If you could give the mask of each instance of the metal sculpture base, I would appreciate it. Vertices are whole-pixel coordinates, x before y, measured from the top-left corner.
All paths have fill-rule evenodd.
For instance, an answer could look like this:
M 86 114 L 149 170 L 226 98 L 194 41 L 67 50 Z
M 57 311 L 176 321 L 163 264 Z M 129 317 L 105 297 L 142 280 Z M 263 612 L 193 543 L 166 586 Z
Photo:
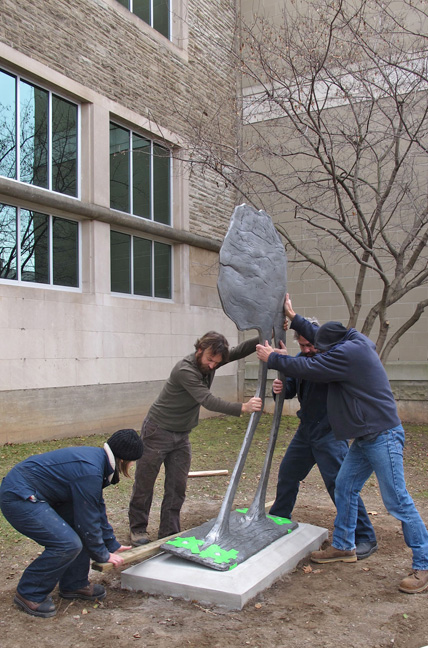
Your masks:
M 207 544 L 205 538 L 215 523 L 217 517 L 197 527 L 183 533 L 162 545 L 161 549 L 169 553 L 220 571 L 231 570 L 278 539 L 290 533 L 298 527 L 297 523 L 285 518 L 270 515 L 262 516 L 257 520 L 248 520 L 246 514 L 248 509 L 238 509 L 230 514 L 229 521 L 229 530 L 228 534 L 222 534 L 220 544 Z

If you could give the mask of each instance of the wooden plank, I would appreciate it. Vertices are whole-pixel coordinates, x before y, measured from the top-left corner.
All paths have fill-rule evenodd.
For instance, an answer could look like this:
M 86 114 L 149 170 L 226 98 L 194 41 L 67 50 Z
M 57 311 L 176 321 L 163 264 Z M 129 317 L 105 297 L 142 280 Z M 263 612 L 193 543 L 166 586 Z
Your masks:
M 230 471 L 226 470 L 209 470 L 207 471 L 192 471 L 188 473 L 188 477 L 200 477 L 215 476 L 228 475 Z
M 119 567 L 120 568 L 131 563 L 139 561 L 140 562 L 153 556 L 161 552 L 160 547 L 163 543 L 180 535 L 176 533 L 167 537 L 151 542 L 147 544 L 124 551 L 120 554 L 124 561 Z M 112 563 L 102 563 L 92 562 L 91 568 L 97 571 L 106 572 L 114 568 Z M 265 508 L 267 510 L 272 506 L 273 501 L 266 503 Z
M 131 563 L 144 560 L 160 552 L 160 546 L 167 540 L 175 538 L 178 534 L 176 533 L 172 535 L 152 542 L 147 544 L 124 551 L 119 554 L 123 559 L 125 561 L 118 567 L 121 567 Z M 91 567 L 95 570 L 105 572 L 114 568 L 113 563 L 102 563 L 92 562 Z

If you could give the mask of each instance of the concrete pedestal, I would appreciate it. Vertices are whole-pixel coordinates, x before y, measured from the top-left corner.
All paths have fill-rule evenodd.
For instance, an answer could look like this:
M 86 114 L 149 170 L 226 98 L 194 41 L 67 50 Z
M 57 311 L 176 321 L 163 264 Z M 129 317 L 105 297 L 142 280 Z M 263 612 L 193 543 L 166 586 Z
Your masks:
M 279 539 L 230 571 L 221 572 L 163 553 L 134 566 L 122 572 L 121 580 L 122 588 L 153 594 L 177 597 L 187 600 L 195 600 L 204 605 L 217 605 L 232 610 L 242 609 L 245 604 L 283 575 L 289 572 L 312 551 L 317 550 L 328 536 L 327 529 L 300 523 L 298 528 L 288 535 Z

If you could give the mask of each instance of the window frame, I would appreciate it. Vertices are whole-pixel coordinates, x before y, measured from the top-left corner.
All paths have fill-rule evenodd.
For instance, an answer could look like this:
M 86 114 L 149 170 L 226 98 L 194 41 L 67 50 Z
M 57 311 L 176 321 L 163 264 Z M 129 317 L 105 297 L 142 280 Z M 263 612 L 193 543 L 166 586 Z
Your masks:
M 81 200 L 81 181 L 82 159 L 81 150 L 82 126 L 81 103 L 71 98 L 61 91 L 52 90 L 47 86 L 31 79 L 31 77 L 23 76 L 19 73 L 3 65 L 0 65 L 0 71 L 15 78 L 15 147 L 16 151 L 15 162 L 15 177 L 11 177 L 0 174 L 0 177 L 17 182 L 24 185 L 36 188 L 38 190 L 44 191 L 75 200 Z M 21 122 L 20 87 L 21 81 L 36 89 L 47 92 L 48 96 L 48 108 L 47 112 L 48 126 L 48 149 L 49 155 L 47 163 L 48 179 L 48 186 L 44 187 L 21 180 Z M 75 106 L 76 112 L 76 195 L 60 192 L 52 188 L 53 180 L 53 150 L 52 143 L 54 138 L 52 118 L 52 104 L 54 96 Z
M 149 0 L 150 5 L 149 9 L 150 23 L 139 16 L 134 11 L 134 0 L 127 0 L 127 6 L 118 0 L 119 4 L 129 11 L 138 18 L 162 36 L 166 37 L 172 43 L 172 0 L 165 0 L 168 4 L 168 34 L 167 36 L 154 27 L 153 22 L 154 15 L 153 8 L 154 0 Z
M 74 218 L 59 216 L 51 213 L 47 213 L 34 209 L 1 202 L 2 205 L 16 210 L 15 216 L 16 218 L 16 269 L 17 277 L 14 279 L 5 278 L 0 276 L 0 284 L 14 286 L 53 290 L 58 290 L 72 292 L 82 292 L 82 230 L 81 223 L 78 219 Z M 22 266 L 21 215 L 21 211 L 33 212 L 47 217 L 48 221 L 48 255 L 49 283 L 30 281 L 22 279 Z M 78 282 L 78 286 L 70 286 L 53 283 L 54 277 L 54 264 L 53 257 L 54 245 L 53 228 L 54 219 L 75 222 L 77 226 L 77 262 Z
M 172 147 L 163 142 L 161 143 L 152 136 L 148 134 L 143 133 L 124 125 L 117 120 L 111 117 L 109 121 L 109 190 L 110 194 L 109 205 L 111 210 L 123 213 L 171 228 L 173 227 L 173 162 Z M 111 140 L 110 138 L 112 126 L 128 131 L 128 195 L 129 211 L 125 211 L 112 206 L 111 191 L 111 184 L 112 180 L 111 173 Z M 133 210 L 134 206 L 134 183 L 133 179 L 134 161 L 133 136 L 135 135 L 150 142 L 150 194 L 149 198 L 150 202 L 150 217 L 135 214 Z M 153 171 L 154 163 L 154 155 L 153 150 L 155 146 L 165 149 L 169 153 L 168 162 L 168 188 L 169 194 L 168 217 L 168 223 L 164 223 L 155 219 L 155 207 L 154 196 L 155 198 L 154 184 L 155 180 Z
M 169 242 L 162 241 L 155 238 L 143 236 L 136 234 L 132 234 L 119 228 L 111 226 L 110 231 L 110 293 L 112 296 L 136 299 L 165 302 L 169 303 L 173 301 L 174 289 L 174 246 Z M 112 291 L 111 250 L 111 233 L 121 234 L 130 237 L 129 275 L 131 291 L 129 292 Z M 151 243 L 151 295 L 141 295 L 134 292 L 135 281 L 134 280 L 134 268 L 135 264 L 134 253 L 134 239 L 137 238 Z M 154 251 L 156 242 L 168 246 L 170 250 L 170 297 L 159 297 L 154 294 L 155 282 L 155 255 Z

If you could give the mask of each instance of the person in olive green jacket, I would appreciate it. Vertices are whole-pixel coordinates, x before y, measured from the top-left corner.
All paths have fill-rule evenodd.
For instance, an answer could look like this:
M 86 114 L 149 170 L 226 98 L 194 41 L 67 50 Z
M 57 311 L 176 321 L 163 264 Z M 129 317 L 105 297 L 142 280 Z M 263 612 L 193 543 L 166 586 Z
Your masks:
M 229 350 L 228 342 L 222 334 L 211 331 L 195 342 L 195 351 L 178 362 L 173 369 L 159 396 L 150 408 L 142 426 L 141 436 L 144 447 L 143 455 L 136 465 L 135 478 L 129 509 L 130 534 L 132 545 L 137 546 L 148 543 L 147 527 L 155 482 L 162 464 L 165 468 L 164 492 L 158 537 L 162 538 L 180 532 L 180 513 L 184 500 L 191 459 L 190 431 L 198 424 L 201 405 L 208 410 L 234 416 L 262 410 L 262 400 L 255 396 L 245 403 L 229 402 L 213 395 L 210 390 L 216 369 L 232 361 L 246 357 L 255 351 L 258 338 L 251 339 Z

